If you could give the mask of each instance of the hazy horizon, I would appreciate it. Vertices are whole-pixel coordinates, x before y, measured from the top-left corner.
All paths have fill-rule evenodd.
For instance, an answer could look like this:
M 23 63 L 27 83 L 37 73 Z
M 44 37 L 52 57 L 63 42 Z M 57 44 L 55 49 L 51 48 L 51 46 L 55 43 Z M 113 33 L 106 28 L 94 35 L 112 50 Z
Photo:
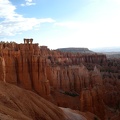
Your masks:
M 120 13 L 120 1 L 118 0 L 75 0 L 77 1 L 69 0 L 62 0 L 58 1 L 54 0 L 21 0 L 17 1 L 13 0 L 1 0 L 0 3 L 0 41 L 14 41 L 19 43 L 23 43 L 23 38 L 33 38 L 35 43 L 39 43 L 39 45 L 45 45 L 49 47 L 51 49 L 63 48 L 68 47 L 83 47 L 91 49 L 93 48 L 110 47 L 119 47 L 120 45 Z

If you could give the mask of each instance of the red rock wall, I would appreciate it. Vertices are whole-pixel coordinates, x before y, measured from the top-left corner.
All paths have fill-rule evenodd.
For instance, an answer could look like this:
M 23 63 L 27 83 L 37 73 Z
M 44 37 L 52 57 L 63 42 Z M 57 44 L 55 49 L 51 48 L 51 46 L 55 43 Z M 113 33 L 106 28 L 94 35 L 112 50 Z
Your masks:
M 38 46 L 38 44 L 15 44 L 17 43 L 12 44 L 6 43 L 1 45 L 0 56 L 0 80 L 4 82 L 4 75 L 5 77 L 5 81 L 14 84 L 16 84 L 21 87 L 34 91 L 43 96 L 49 96 L 55 92 L 55 97 L 53 96 L 55 103 L 61 105 L 72 108 L 73 105 L 64 103 L 64 100 L 69 100 L 70 96 L 65 98 L 61 99 L 62 103 L 57 99 L 61 96 L 67 95 L 64 92 L 71 93 L 75 93 L 80 95 L 80 100 L 78 103 L 81 111 L 89 111 L 98 115 L 101 119 L 105 119 L 105 105 L 114 108 L 119 107 L 120 101 L 120 83 L 118 79 L 119 75 L 117 74 L 107 73 L 110 67 L 107 63 L 106 55 L 90 54 L 80 54 L 64 53 L 57 51 L 47 49 L 47 48 L 43 49 Z M 112 70 L 116 71 L 120 67 L 111 66 Z M 2 63 L 4 57 L 5 63 L 5 74 Z M 60 94 L 57 98 L 57 91 Z M 99 72 L 102 71 L 104 70 L 104 72 Z M 74 102 L 69 102 L 72 103 Z

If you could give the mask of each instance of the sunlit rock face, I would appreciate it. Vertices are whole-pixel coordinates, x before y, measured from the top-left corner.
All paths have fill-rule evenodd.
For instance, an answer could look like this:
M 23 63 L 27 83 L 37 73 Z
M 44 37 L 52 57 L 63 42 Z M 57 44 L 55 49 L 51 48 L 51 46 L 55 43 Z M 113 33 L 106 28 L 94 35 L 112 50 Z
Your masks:
M 34 89 L 38 94 L 45 95 L 49 95 L 50 93 L 50 86 L 52 86 L 58 89 L 61 89 L 65 91 L 69 91 L 74 90 L 79 93 L 79 92 L 82 88 L 82 86 L 89 86 L 89 78 L 88 80 L 89 75 L 88 71 L 83 64 L 82 67 L 80 64 L 83 62 L 105 61 L 105 56 L 103 55 L 85 55 L 79 54 L 63 53 L 59 51 L 55 51 L 55 50 L 51 51 L 46 47 L 48 46 L 43 46 L 39 47 L 37 43 L 33 43 L 33 39 L 24 39 L 24 43 L 22 44 L 18 44 L 14 42 L 7 43 L 3 42 L 0 43 L 0 51 L 1 59 L 0 63 L 1 67 L 0 69 L 1 73 L 1 81 L 5 81 L 11 83 L 16 84 L 23 88 L 31 90 Z M 81 80 L 84 78 L 84 81 Z M 2 64 L 4 63 L 5 65 Z
M 49 80 L 47 80 L 46 71 L 46 67 L 45 69 L 46 63 L 46 59 L 44 56 L 45 53 L 41 51 L 44 51 L 37 45 L 39 44 L 32 44 L 28 39 L 24 39 L 28 42 L 24 42 L 24 44 L 18 44 L 13 42 L 11 43 L 7 43 L 1 42 L 1 46 L 0 55 L 1 53 L 0 64 L 1 68 L 0 69 L 1 78 L 0 80 L 15 84 L 26 89 L 31 90 L 35 90 L 38 94 L 45 95 L 49 95 L 50 93 L 50 89 Z M 44 47 L 45 51 L 47 50 Z M 40 55 L 43 53 L 43 56 Z M 2 64 L 4 63 L 5 65 Z

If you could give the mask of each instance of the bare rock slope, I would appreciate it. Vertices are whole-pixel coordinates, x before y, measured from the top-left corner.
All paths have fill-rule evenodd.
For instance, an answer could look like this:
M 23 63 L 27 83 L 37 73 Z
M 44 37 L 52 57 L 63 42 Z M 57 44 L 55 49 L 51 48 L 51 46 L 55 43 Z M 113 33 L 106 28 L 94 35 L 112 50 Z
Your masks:
M 51 103 L 47 101 L 43 98 L 32 92 L 24 89 L 22 89 L 14 85 L 8 83 L 2 82 L 0 82 L 0 119 L 3 120 L 88 120 L 87 118 L 88 116 L 84 115 L 84 116 L 79 113 L 81 112 L 74 111 L 70 109 L 60 108 Z M 92 116 L 91 118 L 89 117 L 89 120 L 92 120 L 92 118 L 94 115 L 91 114 Z

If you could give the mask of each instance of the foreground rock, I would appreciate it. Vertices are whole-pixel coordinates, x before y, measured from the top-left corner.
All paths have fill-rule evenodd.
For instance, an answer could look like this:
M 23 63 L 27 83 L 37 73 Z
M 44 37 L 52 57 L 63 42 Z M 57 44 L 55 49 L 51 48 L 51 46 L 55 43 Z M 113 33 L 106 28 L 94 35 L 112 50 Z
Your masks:
M 2 82 L 0 82 L 0 119 L 3 120 L 91 120 L 96 116 L 90 113 L 81 113 L 77 111 L 74 111 L 70 109 L 63 108 L 59 108 L 53 104 L 47 101 L 41 97 L 34 93 L 27 90 L 25 90 L 11 84 L 6 83 Z

